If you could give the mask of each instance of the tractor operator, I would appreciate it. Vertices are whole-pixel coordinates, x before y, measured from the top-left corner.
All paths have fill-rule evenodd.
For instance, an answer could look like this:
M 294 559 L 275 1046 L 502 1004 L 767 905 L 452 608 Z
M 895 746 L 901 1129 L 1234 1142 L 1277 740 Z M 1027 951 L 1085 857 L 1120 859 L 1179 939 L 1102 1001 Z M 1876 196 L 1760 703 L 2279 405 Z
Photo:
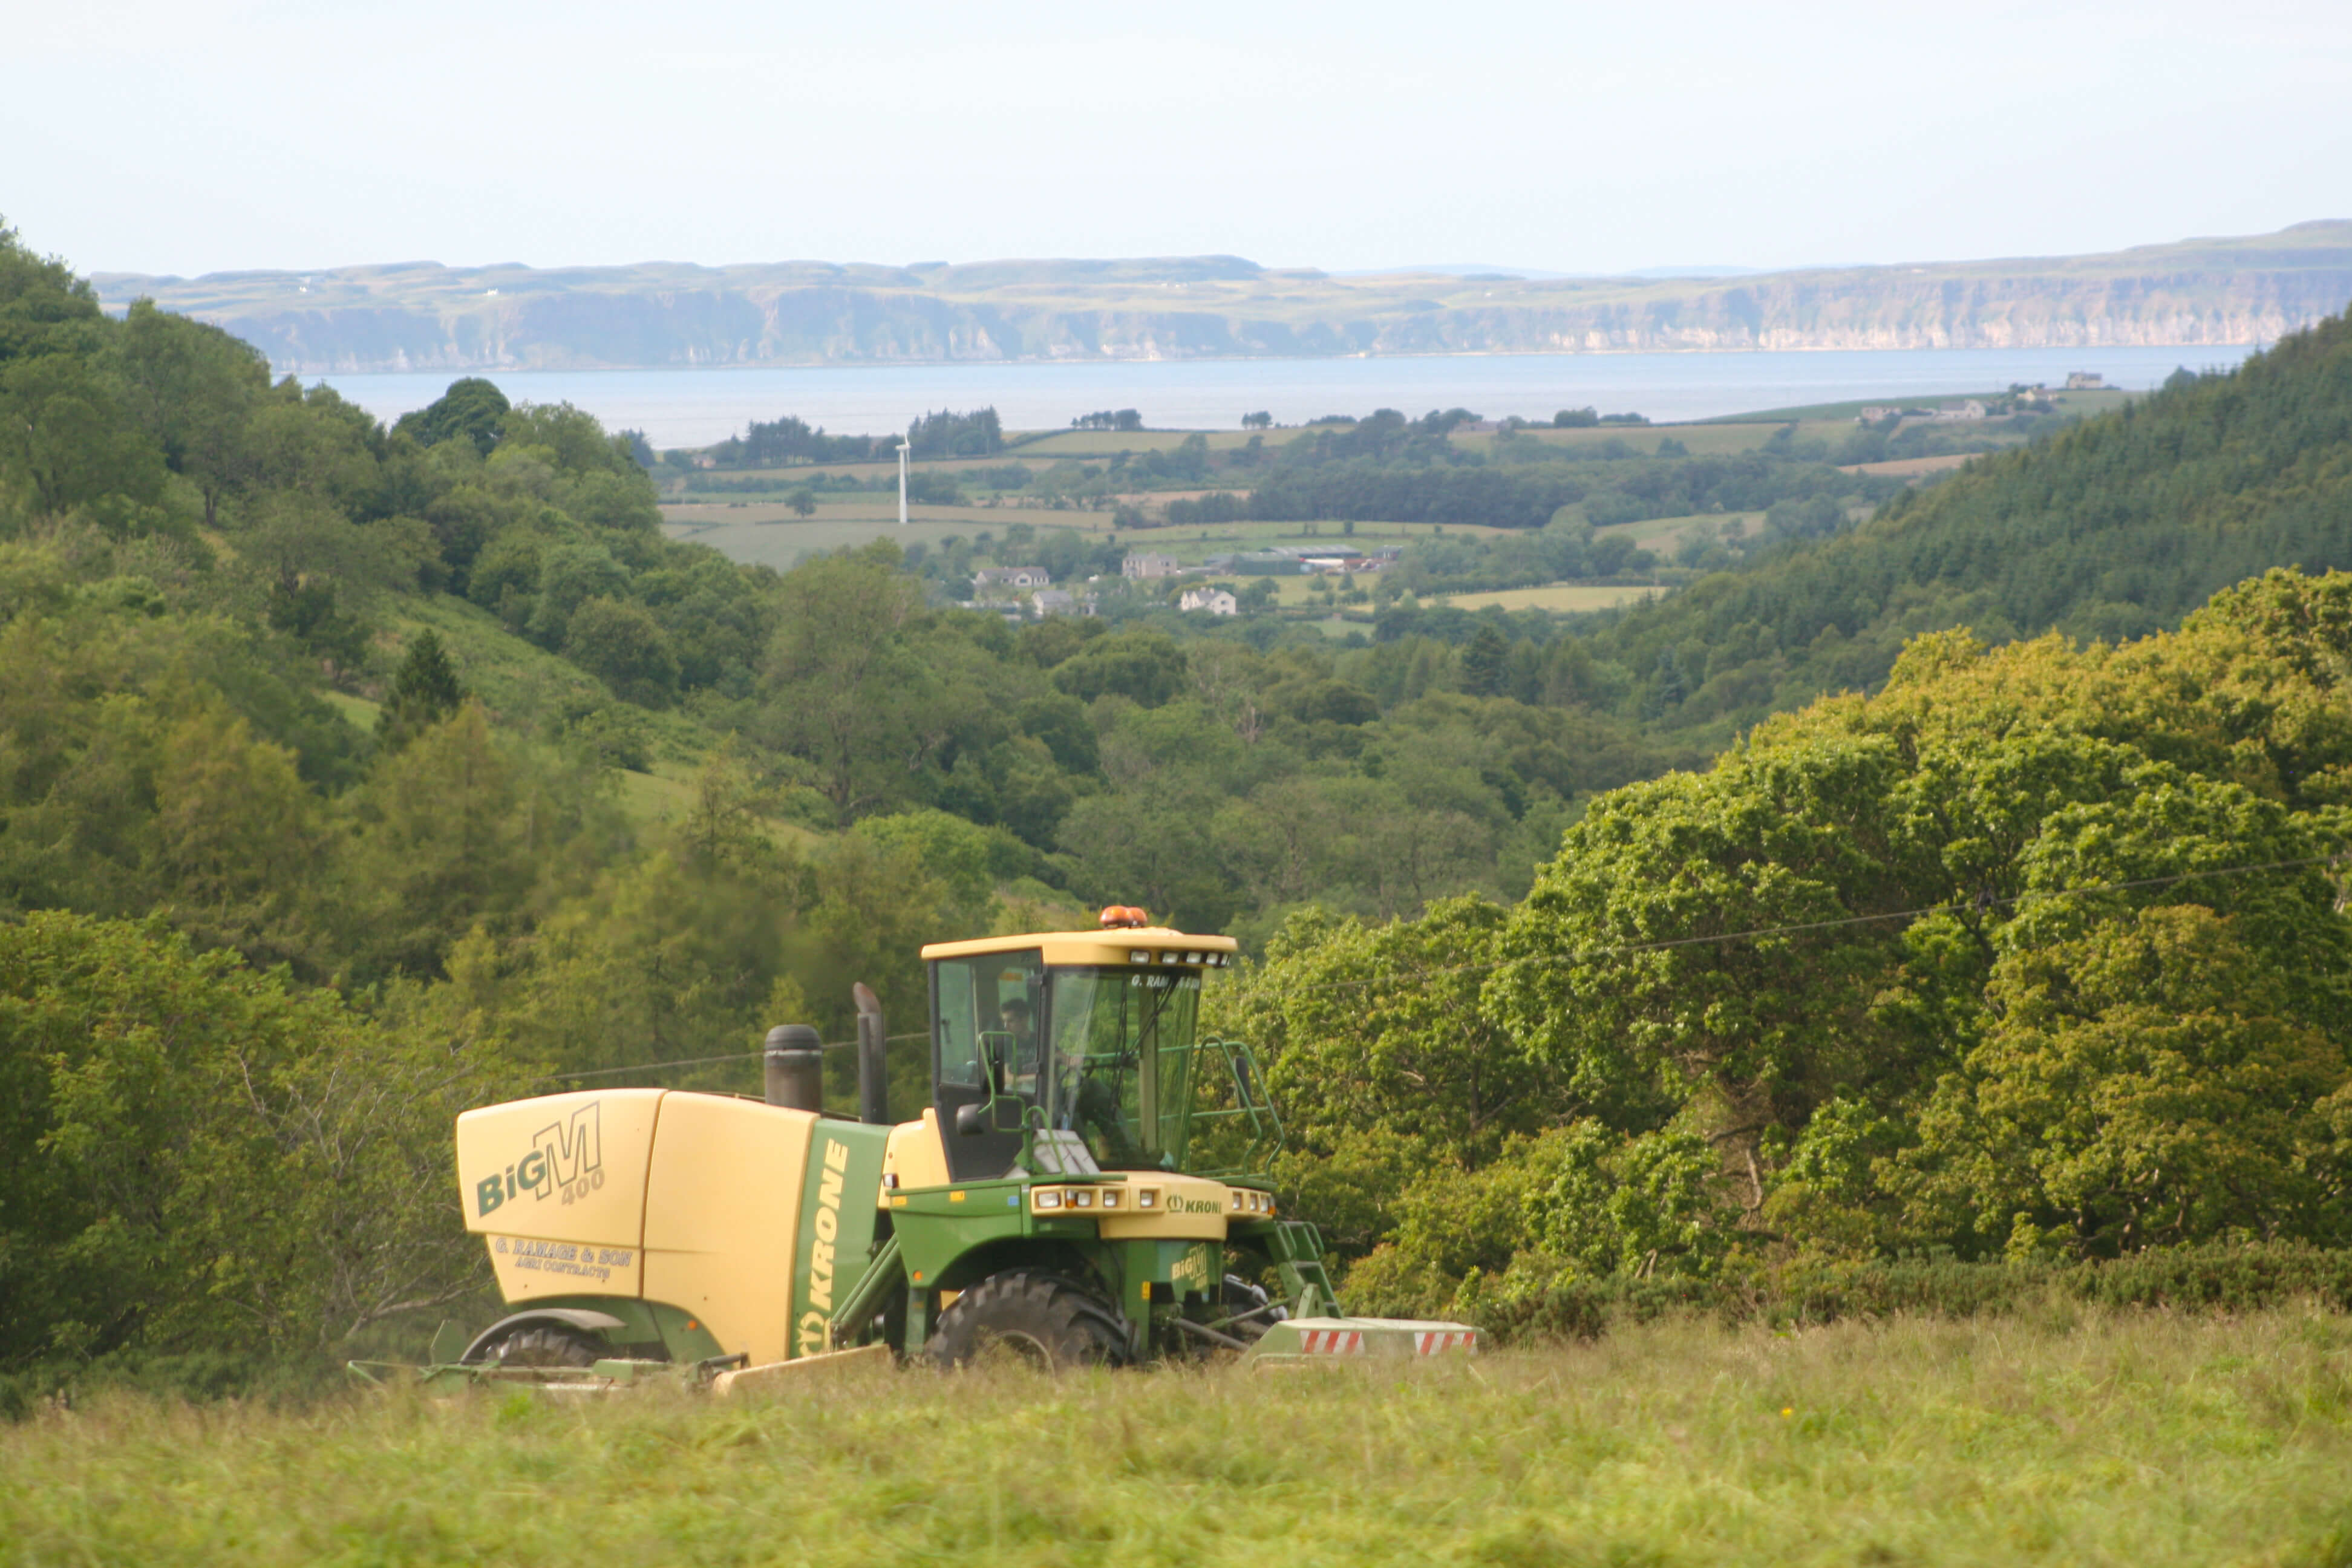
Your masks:
M 1143 1159 L 1120 1113 L 1119 1097 L 1114 1085 L 1105 1081 L 1100 1063 L 1091 1067 L 1086 1061 L 1085 1040 L 1068 1041 L 1053 1066 L 1059 1080 L 1062 1125 L 1085 1136 L 1112 1168 L 1132 1168 Z M 1013 1037 L 1012 1069 L 1015 1084 L 1028 1084 L 1031 1098 L 1038 1098 L 1038 1074 L 1045 1064 L 1037 1039 L 1033 1010 L 1026 1001 L 1016 997 L 1003 1003 L 1000 1011 L 1005 1032 Z

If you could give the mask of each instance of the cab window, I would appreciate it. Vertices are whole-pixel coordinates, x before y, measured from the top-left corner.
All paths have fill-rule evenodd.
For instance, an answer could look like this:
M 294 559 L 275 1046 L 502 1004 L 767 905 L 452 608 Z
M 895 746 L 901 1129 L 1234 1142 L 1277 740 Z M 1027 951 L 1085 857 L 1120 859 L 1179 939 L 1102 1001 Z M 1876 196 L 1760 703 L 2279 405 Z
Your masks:
M 1037 1071 L 1037 1032 L 1043 999 L 1042 954 L 1032 950 L 933 961 L 937 1076 L 940 1083 L 976 1089 L 982 1086 L 982 1043 L 992 1041 L 1012 1081 L 1005 1086 L 1009 1092 L 1020 1092 L 1020 1080 L 1034 1081 Z

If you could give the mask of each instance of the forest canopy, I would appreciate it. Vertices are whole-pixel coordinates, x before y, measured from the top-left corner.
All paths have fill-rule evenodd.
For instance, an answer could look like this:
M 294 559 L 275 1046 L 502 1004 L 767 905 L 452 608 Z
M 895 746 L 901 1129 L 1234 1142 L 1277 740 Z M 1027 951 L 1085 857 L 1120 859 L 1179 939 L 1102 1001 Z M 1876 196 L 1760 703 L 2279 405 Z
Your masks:
M 1507 1292 L 1623 1271 L 1701 1278 L 1774 1255 L 1883 1256 L 1942 1249 L 1965 1258 L 2094 1258 L 2221 1239 L 2352 1245 L 2352 930 L 2341 910 L 2352 777 L 2352 576 L 2274 573 L 2220 595 L 2175 634 L 2085 647 L 2052 637 L 1991 649 L 1962 630 L 1915 639 L 1878 696 L 1830 698 L 1768 725 L 1710 767 L 1613 791 L 1581 816 L 1517 906 L 1457 900 L 1391 925 L 1296 915 L 1227 1005 L 1226 1022 L 1270 1051 L 1269 1080 L 1302 1137 L 1285 1167 L 1308 1203 L 1345 1216 L 1355 1289 L 1400 1310 L 1440 1310 L 1482 1277 Z

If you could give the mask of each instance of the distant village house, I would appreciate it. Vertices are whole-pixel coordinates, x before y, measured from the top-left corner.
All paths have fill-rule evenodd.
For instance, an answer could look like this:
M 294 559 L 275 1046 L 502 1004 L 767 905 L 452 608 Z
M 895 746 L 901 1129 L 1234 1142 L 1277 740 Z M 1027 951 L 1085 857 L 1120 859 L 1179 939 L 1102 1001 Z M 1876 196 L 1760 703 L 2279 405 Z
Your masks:
M 1234 595 L 1224 590 L 1209 588 L 1186 589 L 1179 600 L 1179 609 L 1184 611 L 1204 610 L 1215 616 L 1229 616 L 1238 614 L 1238 604 Z
M 1987 407 L 1980 400 L 1969 399 L 1960 403 L 1942 405 L 1934 412 L 1933 418 L 1938 421 L 1980 421 L 1987 417 Z
M 1020 600 L 993 603 L 989 606 L 998 611 L 1008 624 L 1020 625 L 1034 619 L 1067 615 L 1092 616 L 1097 610 L 1093 597 L 1082 599 L 1066 590 L 1049 588 L 1037 591 Z
M 2105 390 L 2103 373 L 2070 373 L 2065 381 L 2065 391 Z
M 1032 566 L 982 568 L 974 573 L 975 586 L 979 589 L 998 588 L 1016 590 L 1030 590 L 1042 589 L 1050 585 L 1050 575 L 1044 568 Z
M 1129 553 L 1122 562 L 1122 575 L 1129 579 L 1144 580 L 1178 575 L 1181 571 L 1181 563 L 1173 556 L 1147 552 Z

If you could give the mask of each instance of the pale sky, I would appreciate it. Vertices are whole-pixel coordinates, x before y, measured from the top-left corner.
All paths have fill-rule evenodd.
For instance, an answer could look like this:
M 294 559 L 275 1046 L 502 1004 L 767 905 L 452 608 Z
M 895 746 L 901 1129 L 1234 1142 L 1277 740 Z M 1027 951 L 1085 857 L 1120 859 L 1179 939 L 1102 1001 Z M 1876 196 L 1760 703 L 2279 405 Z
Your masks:
M 1424 262 L 1485 262 L 1570 273 L 1701 263 L 1764 267 L 2076 253 L 2352 216 L 2352 5 L 2304 0 L 1780 5 L 1681 0 L 1409 5 L 910 3 L 894 7 L 687 0 L 625 5 L 589 0 L 90 0 L 9 8 L 0 48 L 0 218 L 81 269 L 178 273 L 430 259 L 452 264 L 927 260 L 1234 253 L 1270 265 L 1358 269 Z

